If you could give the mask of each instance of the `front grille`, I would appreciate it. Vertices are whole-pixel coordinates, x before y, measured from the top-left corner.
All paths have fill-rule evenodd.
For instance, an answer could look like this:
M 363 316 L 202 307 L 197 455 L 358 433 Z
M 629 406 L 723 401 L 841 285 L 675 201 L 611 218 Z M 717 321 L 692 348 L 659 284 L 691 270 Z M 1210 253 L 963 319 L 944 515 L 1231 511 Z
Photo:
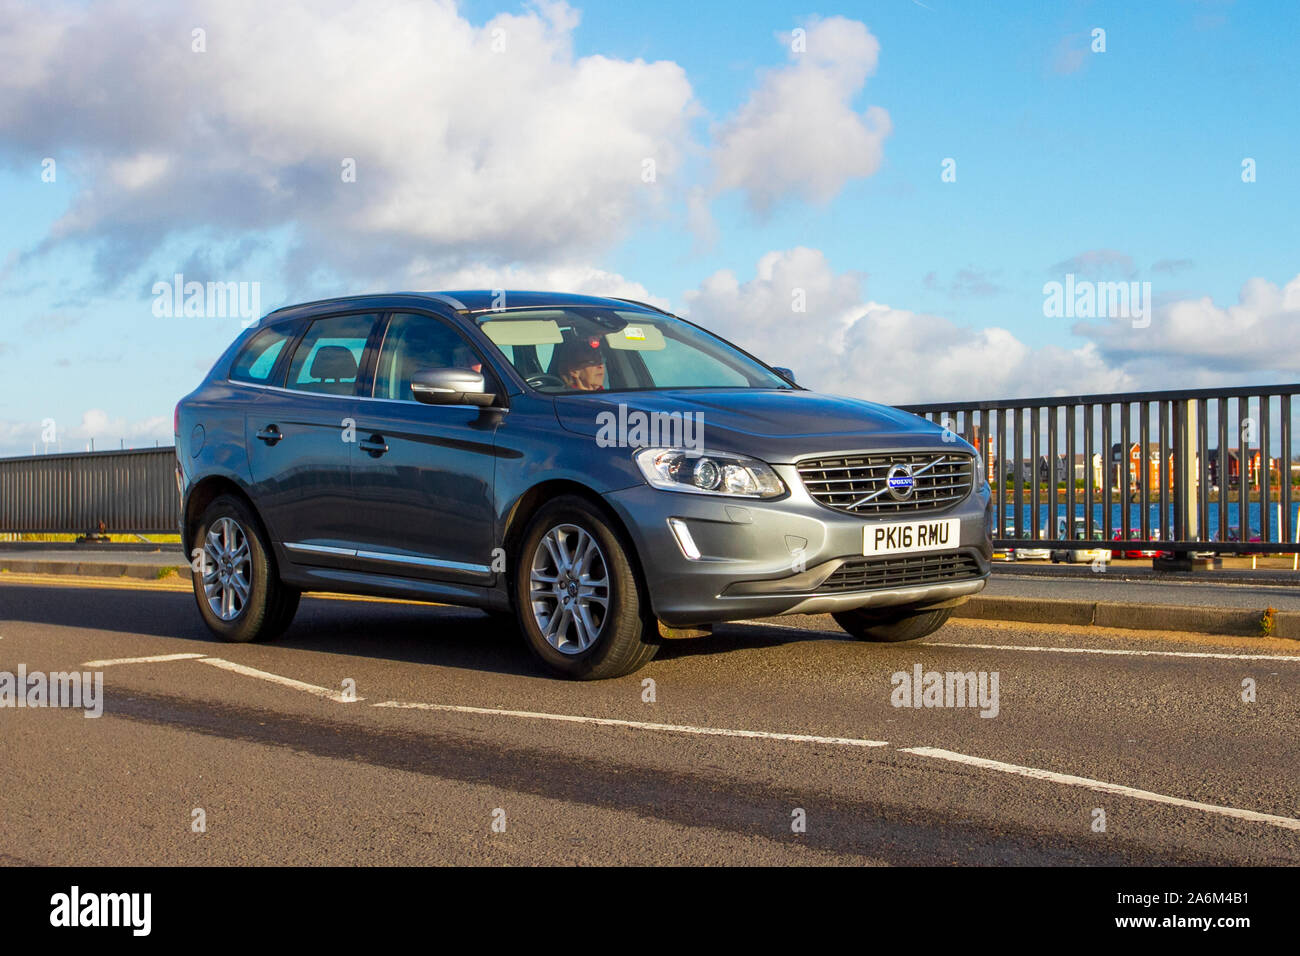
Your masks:
M 847 560 L 823 582 L 816 592 L 823 593 L 896 588 L 979 578 L 981 574 L 980 566 L 974 557 L 966 553 L 949 552 L 905 555 L 876 558 L 852 558 Z
M 862 515 L 873 515 L 924 511 L 944 508 L 965 498 L 972 489 L 973 461 L 970 455 L 957 453 L 920 453 L 916 454 L 883 454 L 812 459 L 797 463 L 797 469 L 809 494 L 822 505 L 835 510 Z M 895 465 L 909 466 L 914 476 L 914 486 L 910 495 L 900 500 L 886 487 L 886 476 Z

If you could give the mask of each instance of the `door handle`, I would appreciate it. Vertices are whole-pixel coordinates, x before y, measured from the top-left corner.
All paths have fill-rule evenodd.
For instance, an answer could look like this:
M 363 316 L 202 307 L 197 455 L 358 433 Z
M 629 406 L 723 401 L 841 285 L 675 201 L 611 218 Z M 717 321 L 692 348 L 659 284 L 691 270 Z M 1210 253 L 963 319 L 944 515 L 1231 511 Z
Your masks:
M 369 438 L 358 443 L 358 447 L 376 459 L 388 451 L 388 446 L 381 434 L 372 434 Z
M 283 434 L 275 424 L 271 424 L 266 426 L 256 434 L 256 438 L 263 441 L 268 445 L 273 446 L 283 438 Z

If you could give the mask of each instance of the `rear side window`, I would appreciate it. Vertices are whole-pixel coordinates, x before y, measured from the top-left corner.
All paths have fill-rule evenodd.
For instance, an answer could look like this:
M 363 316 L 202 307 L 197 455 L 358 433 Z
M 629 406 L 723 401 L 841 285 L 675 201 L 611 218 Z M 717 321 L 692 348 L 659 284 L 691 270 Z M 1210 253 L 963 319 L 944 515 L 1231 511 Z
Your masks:
M 288 388 L 303 391 L 350 396 L 355 394 L 356 383 L 364 350 L 377 316 L 372 314 L 333 317 L 316 320 L 308 329 L 294 353 L 286 383 Z
M 273 328 L 268 328 L 254 335 L 238 354 L 232 366 L 229 378 L 233 381 L 245 382 L 257 384 L 267 384 L 278 359 L 289 338 L 288 332 Z

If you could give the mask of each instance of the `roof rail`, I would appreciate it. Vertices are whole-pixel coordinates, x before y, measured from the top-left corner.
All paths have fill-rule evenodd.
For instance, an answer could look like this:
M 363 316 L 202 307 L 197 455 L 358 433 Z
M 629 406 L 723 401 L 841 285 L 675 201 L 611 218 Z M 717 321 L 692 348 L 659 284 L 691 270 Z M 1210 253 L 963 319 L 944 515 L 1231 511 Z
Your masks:
M 265 318 L 282 312 L 335 301 L 341 302 L 381 296 L 407 296 L 429 298 L 439 301 L 458 311 L 466 312 L 471 311 L 464 303 L 453 297 L 439 292 L 395 292 L 393 293 L 365 293 L 356 295 L 332 297 L 287 305 L 271 311 L 266 314 Z
M 442 302 L 461 312 L 467 312 L 471 310 L 462 302 L 454 297 L 442 293 L 432 292 L 424 292 L 419 294 Z

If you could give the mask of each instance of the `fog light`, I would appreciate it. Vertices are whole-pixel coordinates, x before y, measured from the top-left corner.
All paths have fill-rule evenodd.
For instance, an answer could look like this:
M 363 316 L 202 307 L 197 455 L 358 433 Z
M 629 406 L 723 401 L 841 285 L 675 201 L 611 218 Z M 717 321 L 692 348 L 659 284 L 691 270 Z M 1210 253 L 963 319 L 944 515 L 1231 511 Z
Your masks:
M 693 539 L 685 522 L 677 518 L 669 518 L 668 523 L 682 552 L 689 560 L 700 560 L 701 554 Z

